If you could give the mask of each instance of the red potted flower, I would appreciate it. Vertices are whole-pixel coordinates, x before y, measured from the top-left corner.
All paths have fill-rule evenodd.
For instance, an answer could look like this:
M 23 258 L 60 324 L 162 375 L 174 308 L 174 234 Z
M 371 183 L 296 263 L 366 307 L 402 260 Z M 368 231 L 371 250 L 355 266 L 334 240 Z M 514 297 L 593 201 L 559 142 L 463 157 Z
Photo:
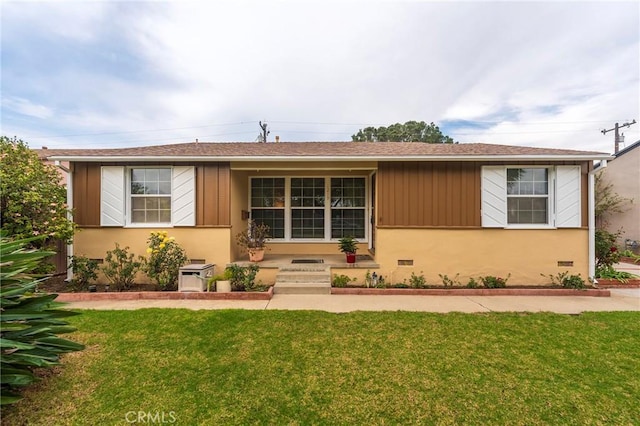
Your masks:
M 346 259 L 347 263 L 351 263 L 351 264 L 355 263 L 356 259 L 356 253 L 358 248 L 357 245 L 357 241 L 354 237 L 348 236 L 340 239 L 339 242 L 339 250 L 346 254 Z

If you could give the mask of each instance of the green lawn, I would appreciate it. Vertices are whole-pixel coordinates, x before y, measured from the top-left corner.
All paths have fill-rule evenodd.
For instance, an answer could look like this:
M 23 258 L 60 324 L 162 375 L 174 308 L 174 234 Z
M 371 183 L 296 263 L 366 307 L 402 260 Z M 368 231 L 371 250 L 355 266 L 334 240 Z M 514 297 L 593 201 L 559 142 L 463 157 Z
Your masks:
M 81 329 L 71 337 L 88 345 L 85 351 L 65 356 L 64 365 L 27 393 L 27 399 L 3 412 L 3 425 L 126 424 L 140 411 L 164 417 L 165 424 L 202 425 L 235 424 L 494 424 L 640 424 L 640 315 L 636 313 L 591 313 L 575 316 L 548 314 L 488 314 L 362 313 L 338 314 L 298 311 L 199 311 L 151 309 L 135 311 L 87 311 L 71 320 Z

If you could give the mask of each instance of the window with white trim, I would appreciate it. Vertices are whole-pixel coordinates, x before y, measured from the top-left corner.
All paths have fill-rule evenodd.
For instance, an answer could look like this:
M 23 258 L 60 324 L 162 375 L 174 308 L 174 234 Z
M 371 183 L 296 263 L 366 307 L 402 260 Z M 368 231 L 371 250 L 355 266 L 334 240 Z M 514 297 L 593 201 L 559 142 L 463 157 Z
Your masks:
M 190 165 L 156 166 L 143 167 L 139 166 L 109 166 L 101 166 L 100 199 L 100 225 L 107 227 L 118 227 L 129 226 L 133 227 L 172 226 L 195 226 L 196 222 L 195 179 L 195 167 Z
M 171 168 L 131 168 L 130 171 L 130 224 L 171 223 L 172 189 L 172 177 Z
M 549 224 L 549 172 L 547 168 L 507 168 L 507 224 Z
M 363 242 L 366 238 L 366 220 L 367 214 L 366 177 L 251 177 L 250 182 L 250 199 L 251 217 L 258 223 L 264 223 L 270 227 L 273 238 L 287 241 L 308 240 L 329 241 L 347 236 L 353 236 Z
M 490 166 L 482 166 L 481 214 L 483 227 L 504 228 L 508 227 L 519 228 L 582 228 L 582 208 L 583 204 L 581 188 L 582 172 L 580 165 L 536 166 Z
M 272 238 L 281 239 L 285 237 L 285 178 L 253 178 L 251 181 L 251 201 L 252 219 L 260 224 L 264 224 L 269 226 Z

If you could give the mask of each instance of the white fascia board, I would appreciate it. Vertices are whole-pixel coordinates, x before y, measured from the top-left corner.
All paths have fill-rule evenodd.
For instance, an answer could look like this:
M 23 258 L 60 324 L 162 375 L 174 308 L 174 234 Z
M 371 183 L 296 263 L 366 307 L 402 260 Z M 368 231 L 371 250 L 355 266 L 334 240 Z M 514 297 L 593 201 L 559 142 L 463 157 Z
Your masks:
M 330 161 L 335 162 L 372 161 L 529 161 L 585 161 L 608 160 L 614 158 L 607 154 L 586 154 L 584 155 L 447 155 L 443 156 L 431 155 L 401 156 L 256 156 L 150 156 L 52 156 L 47 159 L 54 161 L 87 162 L 123 162 L 127 163 L 146 162 L 275 162 L 291 161 L 304 162 Z

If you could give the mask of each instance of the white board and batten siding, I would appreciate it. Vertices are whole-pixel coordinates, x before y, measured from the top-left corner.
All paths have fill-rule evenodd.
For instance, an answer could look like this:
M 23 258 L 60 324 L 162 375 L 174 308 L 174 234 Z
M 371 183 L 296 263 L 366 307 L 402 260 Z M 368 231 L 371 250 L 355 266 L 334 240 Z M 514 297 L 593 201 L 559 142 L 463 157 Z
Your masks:
M 582 225 L 581 210 L 581 170 L 580 166 L 556 166 L 556 227 L 562 228 L 571 227 L 579 227 Z
M 126 194 L 125 183 L 125 168 L 122 166 L 103 166 L 101 169 L 101 194 L 100 203 L 101 207 L 100 222 L 101 226 L 106 227 L 121 227 L 125 225 L 125 198 Z
M 127 191 L 126 168 L 122 166 L 102 166 L 101 171 L 101 226 L 108 227 L 122 227 L 126 225 Z M 191 166 L 174 166 L 172 176 L 172 226 L 195 226 L 195 180 L 195 168 Z
M 195 226 L 196 222 L 195 215 L 195 171 L 194 167 L 188 166 L 176 166 L 173 168 L 172 197 L 172 221 L 174 226 Z

